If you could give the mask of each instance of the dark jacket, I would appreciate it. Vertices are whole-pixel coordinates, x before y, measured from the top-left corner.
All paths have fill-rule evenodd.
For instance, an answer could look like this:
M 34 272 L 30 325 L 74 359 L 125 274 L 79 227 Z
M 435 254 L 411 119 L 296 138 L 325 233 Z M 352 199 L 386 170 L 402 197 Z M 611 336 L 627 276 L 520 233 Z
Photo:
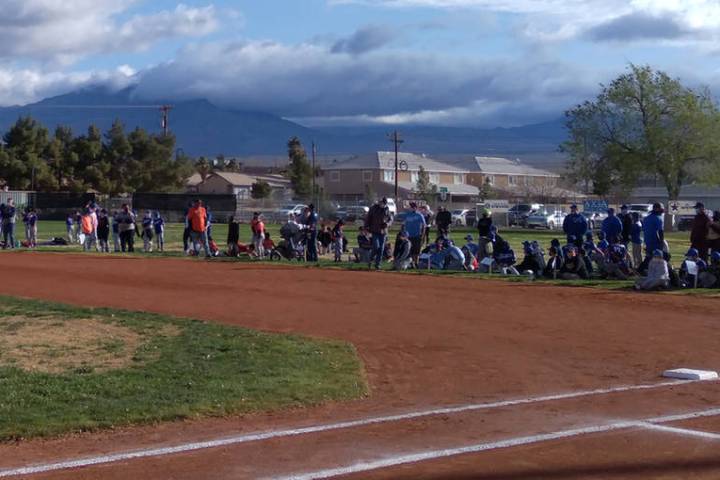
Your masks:
M 240 230 L 240 226 L 238 222 L 233 221 L 229 224 L 228 229 L 227 244 L 236 244 L 239 242 Z
M 561 270 L 562 273 L 567 273 L 577 275 L 583 279 L 588 279 L 588 274 L 584 260 L 577 254 L 574 258 L 568 258 L 564 264 Z
M 477 220 L 477 226 L 478 232 L 480 237 L 489 237 L 490 233 L 490 229 L 493 223 L 492 218 L 488 216 L 489 217 L 482 217 Z
M 444 210 L 444 211 L 437 213 L 435 221 L 438 228 L 444 231 L 448 230 L 449 227 L 452 223 L 452 214 L 449 210 Z
M 691 232 L 690 236 L 690 240 L 693 247 L 704 247 L 707 241 L 707 236 L 711 219 L 704 213 L 698 213 L 693 219 Z
M 550 279 L 554 278 L 554 272 L 556 272 L 558 277 L 563 267 L 563 261 L 561 256 L 557 254 L 557 256 L 549 258 L 543 271 L 543 276 Z
M 390 220 L 390 213 L 387 206 L 379 204 L 374 204 L 369 210 L 365 224 L 369 229 L 372 234 L 385 234 Z
M 621 220 L 622 226 L 622 240 L 625 244 L 629 243 L 631 238 L 631 234 L 634 223 L 632 219 L 632 215 L 628 213 L 622 213 L 617 216 Z

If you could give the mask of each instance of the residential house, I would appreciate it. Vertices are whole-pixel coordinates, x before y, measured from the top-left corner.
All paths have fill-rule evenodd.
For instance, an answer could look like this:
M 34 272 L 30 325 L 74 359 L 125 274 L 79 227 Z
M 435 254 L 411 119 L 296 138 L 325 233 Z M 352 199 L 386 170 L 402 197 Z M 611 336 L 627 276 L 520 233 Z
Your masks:
M 284 199 L 291 196 L 292 191 L 290 185 L 290 181 L 286 178 L 280 175 L 248 175 L 244 173 L 228 172 L 220 172 L 212 172 L 205 180 L 196 184 L 191 191 L 202 194 L 233 194 L 237 196 L 239 201 L 248 200 L 251 198 L 251 189 L 253 184 L 260 180 L 267 182 L 273 190 L 273 197 L 280 199 Z M 197 180 L 194 176 L 187 183 L 189 185 Z
M 342 161 L 327 163 L 323 166 L 323 176 L 322 183 L 325 193 L 339 201 L 355 201 L 363 199 L 371 192 L 377 197 L 382 196 L 393 197 L 395 185 L 395 152 L 378 152 L 374 154 L 358 156 Z M 446 192 L 453 202 L 470 203 L 478 193 L 478 189 L 466 183 L 468 171 L 461 168 L 440 162 L 427 156 L 409 153 L 398 153 L 398 191 L 400 199 L 415 198 L 421 165 L 429 176 L 429 183 L 437 187 L 438 192 Z

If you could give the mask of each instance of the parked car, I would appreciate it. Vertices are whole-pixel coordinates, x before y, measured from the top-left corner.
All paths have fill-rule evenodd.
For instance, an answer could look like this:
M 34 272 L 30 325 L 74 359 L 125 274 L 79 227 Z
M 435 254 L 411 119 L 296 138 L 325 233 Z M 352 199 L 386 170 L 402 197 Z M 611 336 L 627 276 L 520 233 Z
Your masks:
M 344 216 L 340 217 L 346 222 L 355 222 L 359 220 L 363 222 L 366 216 L 369 211 L 369 207 L 362 205 L 352 205 L 344 208 Z
M 588 212 L 584 211 L 580 213 L 586 218 L 588 223 L 588 227 L 592 230 L 598 230 L 601 228 L 603 220 L 607 217 L 607 213 L 597 212 Z
M 459 226 L 467 226 L 467 214 L 469 213 L 469 209 L 456 209 L 451 212 L 452 216 L 452 221 L 454 225 Z
M 405 219 L 407 216 L 408 212 L 401 212 L 394 216 L 393 223 L 400 225 L 404 224 Z
M 544 209 L 542 209 L 529 215 L 525 221 L 528 228 L 546 228 L 552 230 L 561 229 L 566 215 L 564 212 L 558 211 L 550 212 Z
M 643 219 L 649 215 L 652 210 L 652 204 L 630 204 L 629 207 L 629 213 L 635 212 L 639 213 L 641 219 Z
M 275 219 L 278 221 L 283 221 L 287 219 L 291 213 L 296 216 L 301 214 L 306 207 L 306 205 L 302 204 L 288 204 L 277 209 L 274 213 Z
M 477 211 L 474 209 L 470 209 L 465 216 L 465 226 L 468 227 L 475 227 L 477 222 Z
M 510 208 L 508 212 L 508 222 L 510 226 L 517 225 L 525 226 L 525 222 L 529 215 L 533 213 L 543 209 L 545 205 L 539 204 L 519 204 Z

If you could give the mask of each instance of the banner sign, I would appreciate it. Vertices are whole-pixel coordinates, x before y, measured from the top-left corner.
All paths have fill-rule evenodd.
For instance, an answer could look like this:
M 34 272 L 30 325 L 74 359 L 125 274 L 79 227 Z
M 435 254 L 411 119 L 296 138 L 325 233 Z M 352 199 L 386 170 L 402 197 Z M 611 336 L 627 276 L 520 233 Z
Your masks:
M 479 205 L 483 208 L 488 208 L 491 212 L 496 213 L 506 213 L 509 211 L 510 207 L 508 200 L 487 200 L 483 203 Z
M 684 216 L 694 216 L 696 213 L 695 209 L 696 201 L 674 201 L 669 204 L 669 213 L 673 215 Z
M 608 208 L 609 208 L 607 200 L 585 200 L 583 204 L 583 211 L 591 213 L 607 213 Z

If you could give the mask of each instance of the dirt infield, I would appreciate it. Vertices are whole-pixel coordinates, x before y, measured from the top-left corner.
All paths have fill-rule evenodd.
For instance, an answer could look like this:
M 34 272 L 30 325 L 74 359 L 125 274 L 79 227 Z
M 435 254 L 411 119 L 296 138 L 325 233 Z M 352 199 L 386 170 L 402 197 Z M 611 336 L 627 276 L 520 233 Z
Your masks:
M 131 429 L 63 439 L 0 446 L 0 470 L 32 464 L 218 438 L 245 433 L 406 412 L 447 405 L 461 405 L 625 385 L 652 384 L 666 368 L 684 366 L 720 370 L 720 300 L 663 295 L 646 295 L 452 278 L 298 268 L 269 265 L 42 254 L 4 254 L 0 255 L 1 293 L 92 306 L 108 306 L 179 315 L 278 332 L 293 332 L 348 340 L 356 345 L 365 363 L 372 392 L 370 399 L 346 404 L 238 418 L 205 420 Z M 237 445 L 46 474 L 38 478 L 127 478 L 141 474 L 148 478 L 241 478 L 278 477 L 336 467 L 413 452 L 448 448 L 598 424 L 611 420 L 640 419 L 720 407 L 720 384 L 709 383 L 612 394 L 403 421 Z M 710 455 L 720 444 L 661 433 L 630 430 L 430 461 L 357 475 L 350 478 L 681 478 L 684 471 L 699 478 L 720 478 L 720 464 Z M 674 454 L 686 455 L 687 462 L 667 463 L 671 476 L 656 467 Z M 717 420 L 697 420 L 692 428 L 718 424 Z M 586 447 L 594 453 L 584 459 Z

